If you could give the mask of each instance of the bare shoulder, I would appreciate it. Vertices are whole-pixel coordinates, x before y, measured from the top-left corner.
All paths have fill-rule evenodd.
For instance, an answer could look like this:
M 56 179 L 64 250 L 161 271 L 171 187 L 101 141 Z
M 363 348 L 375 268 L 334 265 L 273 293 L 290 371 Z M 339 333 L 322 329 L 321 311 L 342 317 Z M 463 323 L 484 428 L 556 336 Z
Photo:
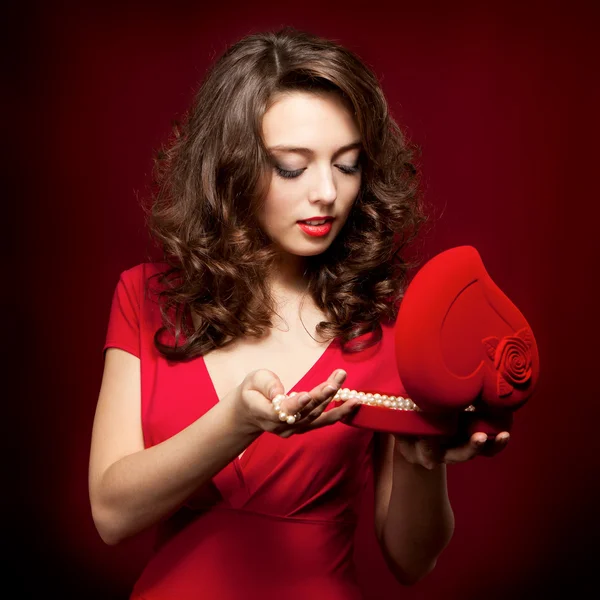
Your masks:
M 102 379 L 93 423 L 90 453 L 89 474 L 90 494 L 93 494 L 95 487 L 108 467 L 121 458 L 144 448 L 141 424 L 141 393 L 140 358 L 120 348 L 109 347 L 106 351 Z

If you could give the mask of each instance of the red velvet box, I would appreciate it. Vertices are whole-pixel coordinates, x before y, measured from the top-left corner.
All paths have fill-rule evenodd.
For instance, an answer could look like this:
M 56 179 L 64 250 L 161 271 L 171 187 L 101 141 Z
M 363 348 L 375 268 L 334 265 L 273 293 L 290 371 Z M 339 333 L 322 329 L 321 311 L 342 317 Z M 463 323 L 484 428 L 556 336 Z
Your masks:
M 397 368 L 409 398 L 417 405 L 417 410 L 390 409 L 380 405 L 363 404 L 345 423 L 354 426 L 409 435 L 455 435 L 462 430 L 466 432 L 483 431 L 491 435 L 503 430 L 510 430 L 514 413 L 525 404 L 534 392 L 539 376 L 539 358 L 537 344 L 531 328 L 522 313 L 490 277 L 477 250 L 471 246 L 460 246 L 442 252 L 425 263 L 411 280 L 401 303 L 394 331 Z

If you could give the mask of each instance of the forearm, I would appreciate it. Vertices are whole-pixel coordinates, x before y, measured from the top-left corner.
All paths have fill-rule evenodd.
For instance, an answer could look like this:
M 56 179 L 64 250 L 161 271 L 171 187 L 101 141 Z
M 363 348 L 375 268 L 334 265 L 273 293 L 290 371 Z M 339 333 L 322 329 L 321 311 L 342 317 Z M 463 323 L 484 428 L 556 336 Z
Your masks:
M 97 529 L 106 543 L 115 544 L 153 525 L 173 512 L 183 504 L 187 498 L 205 484 L 246 448 L 261 433 L 244 425 L 236 416 L 235 405 L 225 398 L 200 418 L 172 437 L 159 444 L 124 457 L 113 464 L 106 470 L 91 496 L 93 514 Z
M 393 480 L 388 510 L 381 533 L 381 548 L 387 563 L 398 580 L 407 584 L 413 583 L 432 570 L 439 555 L 449 542 L 454 531 L 454 515 L 448 498 L 446 476 L 446 465 L 442 464 L 430 470 L 406 461 L 399 451 L 394 449 Z

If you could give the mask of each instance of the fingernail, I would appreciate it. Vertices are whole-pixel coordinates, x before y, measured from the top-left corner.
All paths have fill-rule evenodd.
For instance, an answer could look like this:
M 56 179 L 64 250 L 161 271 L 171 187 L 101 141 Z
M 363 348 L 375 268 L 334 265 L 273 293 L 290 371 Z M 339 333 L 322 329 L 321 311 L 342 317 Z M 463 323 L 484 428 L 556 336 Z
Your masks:
M 310 400 L 310 396 L 308 393 L 304 393 L 299 396 L 298 400 L 300 404 L 305 404 Z
M 486 441 L 487 440 L 487 436 L 483 438 L 477 438 L 475 443 L 479 446 L 483 445 Z
M 344 370 L 338 370 L 335 375 L 334 379 L 338 384 L 342 384 L 343 383 L 345 379 L 347 374 Z

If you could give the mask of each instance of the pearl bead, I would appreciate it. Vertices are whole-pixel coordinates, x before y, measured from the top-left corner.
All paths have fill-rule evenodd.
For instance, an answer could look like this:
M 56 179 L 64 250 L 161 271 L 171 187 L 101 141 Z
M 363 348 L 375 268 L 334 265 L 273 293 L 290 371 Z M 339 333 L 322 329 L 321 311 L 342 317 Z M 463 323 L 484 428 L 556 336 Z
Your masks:
M 295 415 L 288 415 L 285 411 L 281 410 L 281 401 L 286 398 L 292 397 L 298 394 L 294 392 L 287 396 L 284 394 L 279 394 L 275 396 L 272 401 L 273 408 L 277 414 L 280 421 L 284 421 L 291 425 L 297 421 L 301 419 L 301 415 L 298 411 Z

